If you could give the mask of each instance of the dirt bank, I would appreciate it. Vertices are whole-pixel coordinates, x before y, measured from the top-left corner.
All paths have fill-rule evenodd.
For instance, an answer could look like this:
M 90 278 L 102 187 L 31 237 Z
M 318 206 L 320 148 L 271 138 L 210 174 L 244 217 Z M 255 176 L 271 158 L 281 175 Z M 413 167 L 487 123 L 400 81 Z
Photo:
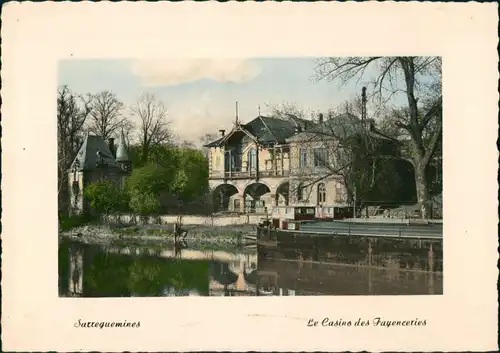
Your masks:
M 154 244 L 171 244 L 174 240 L 173 229 L 173 225 L 144 225 L 128 227 L 113 227 L 105 225 L 85 225 L 60 233 L 61 238 L 68 239 L 90 244 L 95 244 L 108 245 L 120 243 L 125 244 L 143 245 Z M 250 225 L 214 227 L 206 226 L 191 226 L 187 225 L 182 228 L 186 233 L 182 237 L 185 242 L 193 244 L 208 244 L 226 246 L 237 246 L 243 244 L 245 235 L 250 234 L 255 234 L 254 228 Z

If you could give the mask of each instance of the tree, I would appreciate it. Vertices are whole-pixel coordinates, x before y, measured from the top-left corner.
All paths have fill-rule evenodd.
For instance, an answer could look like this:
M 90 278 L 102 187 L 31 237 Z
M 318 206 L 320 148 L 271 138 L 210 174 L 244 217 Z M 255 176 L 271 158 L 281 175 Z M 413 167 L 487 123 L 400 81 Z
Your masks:
M 135 133 L 136 133 L 136 125 L 132 121 L 128 119 L 124 119 L 119 129 L 124 131 L 123 132 L 125 138 L 125 142 L 127 149 L 132 145 Z
M 141 168 L 134 169 L 127 181 L 127 189 L 131 192 L 135 191 L 141 194 L 146 194 L 150 193 L 157 196 L 162 193 L 169 193 L 172 191 L 172 187 L 175 180 L 176 168 L 175 166 L 162 167 L 153 164 L 149 164 Z
M 282 102 L 281 104 L 269 105 L 267 106 L 270 111 L 270 115 L 276 118 L 286 120 L 290 120 L 291 117 L 295 117 L 301 119 L 310 119 L 306 115 L 305 111 L 292 102 Z
M 192 148 L 180 148 L 177 150 L 178 156 L 178 165 L 173 193 L 184 199 L 191 199 L 205 194 L 208 190 L 208 178 L 209 174 L 208 169 L 208 164 L 206 159 L 202 152 Z
M 83 140 L 83 135 L 84 131 L 83 127 L 89 116 L 91 109 L 90 105 L 88 101 L 72 92 L 67 86 L 62 86 L 58 88 L 57 97 L 57 116 L 58 158 L 58 185 L 59 211 L 66 215 L 68 208 L 68 200 L 69 196 L 68 181 L 68 170 Z
M 142 193 L 137 190 L 133 190 L 131 193 L 130 202 L 130 207 L 133 211 L 142 216 L 150 215 L 156 213 L 160 207 L 159 201 L 157 197 L 154 193 L 150 192 Z
M 326 58 L 318 60 L 316 70 L 316 77 L 319 81 L 324 79 L 342 84 L 357 80 L 357 83 L 366 76 L 368 71 L 374 70 L 375 75 L 369 82 L 373 89 L 372 98 L 378 98 L 379 105 L 388 104 L 399 94 L 405 95 L 406 103 L 398 108 L 393 109 L 395 125 L 407 134 L 408 138 L 405 142 L 407 146 L 405 158 L 413 164 L 417 198 L 421 211 L 422 218 L 427 218 L 429 214 L 430 196 L 427 169 L 440 143 L 442 136 L 442 105 L 441 82 L 441 59 L 437 57 L 344 57 L 340 58 Z
M 202 145 L 202 149 L 201 149 L 204 156 L 208 159 L 209 157 L 210 152 L 210 148 L 204 147 L 204 145 L 205 145 L 217 140 L 217 139 L 221 137 L 215 133 L 206 133 L 200 138 L 200 142 Z
M 100 214 L 108 215 L 114 212 L 126 211 L 129 200 L 129 197 L 124 191 L 120 189 L 119 185 L 115 182 L 107 180 L 92 183 L 84 190 L 85 196 L 90 202 L 91 208 Z
M 138 136 L 139 141 L 141 148 L 141 158 L 143 163 L 146 164 L 149 160 L 151 151 L 154 147 L 171 142 L 172 138 L 172 132 L 170 128 L 170 123 L 167 119 L 167 109 L 161 101 L 156 98 L 153 94 L 146 93 L 141 96 L 131 108 L 131 111 L 134 116 L 138 117 L 140 122 Z
M 308 161 L 303 165 L 292 165 L 294 175 L 298 181 L 298 185 L 294 185 L 289 192 L 289 197 L 298 196 L 306 201 L 314 190 L 312 186 L 327 178 L 334 179 L 339 184 L 343 185 L 347 193 L 340 196 L 336 201 L 349 201 L 353 203 L 355 198 L 357 205 L 362 207 L 372 204 L 395 204 L 402 201 L 409 201 L 408 194 L 403 187 L 408 180 L 405 171 L 408 164 L 398 158 L 398 145 L 396 141 L 382 134 L 377 133 L 373 121 L 361 121 L 363 105 L 359 97 L 339 105 L 325 113 L 319 113 L 309 119 L 302 118 L 307 115 L 294 105 L 289 103 L 271 107 L 273 116 L 279 118 L 296 122 L 301 133 L 292 137 L 291 148 L 292 160 L 298 161 L 300 150 L 306 150 Z
M 123 127 L 127 119 L 122 116 L 123 103 L 117 98 L 115 94 L 109 91 L 103 91 L 96 94 L 89 95 L 89 99 L 91 108 L 91 118 L 88 126 L 88 130 L 93 133 L 100 136 L 106 140 L 115 135 L 120 127 Z

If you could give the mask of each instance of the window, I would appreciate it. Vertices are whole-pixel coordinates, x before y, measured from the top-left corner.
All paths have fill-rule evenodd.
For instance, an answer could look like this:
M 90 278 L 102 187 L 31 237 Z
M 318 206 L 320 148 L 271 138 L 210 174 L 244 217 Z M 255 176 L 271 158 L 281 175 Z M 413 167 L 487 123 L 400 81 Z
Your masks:
M 326 188 L 324 183 L 320 183 L 317 187 L 317 203 L 320 204 L 326 202 Z
M 314 151 L 314 165 L 315 167 L 319 167 L 326 166 L 328 162 L 328 150 L 325 148 L 315 148 Z
M 248 157 L 247 155 L 248 161 L 248 169 L 249 171 L 254 170 L 256 169 L 257 163 L 256 149 L 255 148 L 251 148 L 248 152 Z
M 344 194 L 344 189 L 341 183 L 336 183 L 336 187 L 335 194 L 336 200 L 337 202 L 341 202 L 344 201 L 343 192 Z
M 303 201 L 304 199 L 304 188 L 303 183 L 299 183 L 299 185 L 297 187 L 297 200 L 299 201 Z
M 225 171 L 231 171 L 232 167 L 232 160 L 231 151 L 225 151 L 224 154 L 224 167 Z
M 218 154 L 216 157 L 215 163 L 215 167 L 217 170 L 220 166 L 220 157 Z
M 300 154 L 299 167 L 301 168 L 305 168 L 307 165 L 307 150 L 303 148 L 300 149 Z

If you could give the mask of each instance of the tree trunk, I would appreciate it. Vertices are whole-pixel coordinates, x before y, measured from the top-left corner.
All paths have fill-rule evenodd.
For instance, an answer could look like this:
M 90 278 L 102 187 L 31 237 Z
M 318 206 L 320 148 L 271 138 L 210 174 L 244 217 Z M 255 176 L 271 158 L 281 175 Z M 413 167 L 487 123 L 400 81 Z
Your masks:
M 58 208 L 61 215 L 68 216 L 69 214 L 69 192 L 68 179 L 66 178 L 60 178 L 63 180 L 58 182 L 62 183 L 59 185 L 58 204 Z
M 149 156 L 149 145 L 146 143 L 143 144 L 142 153 L 142 161 L 144 165 L 146 165 L 148 164 Z
M 421 212 L 421 218 L 425 219 L 429 218 L 430 195 L 429 194 L 427 179 L 425 171 L 426 171 L 426 166 L 419 163 L 415 168 L 415 178 L 416 186 L 417 200 L 419 204 Z

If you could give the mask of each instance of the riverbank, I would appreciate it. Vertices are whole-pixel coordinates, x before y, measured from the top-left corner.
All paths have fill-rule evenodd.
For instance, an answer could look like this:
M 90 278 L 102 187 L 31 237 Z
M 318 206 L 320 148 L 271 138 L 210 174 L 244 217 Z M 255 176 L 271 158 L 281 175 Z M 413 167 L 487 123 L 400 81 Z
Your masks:
M 107 225 L 87 225 L 76 227 L 59 233 L 60 238 L 88 244 L 105 245 L 169 245 L 174 241 L 173 224 L 168 225 L 139 225 L 124 227 L 115 227 Z M 215 226 L 186 225 L 182 227 L 184 231 L 188 231 L 183 239 L 187 244 L 191 244 L 203 247 L 233 247 L 243 245 L 245 241 L 244 239 L 247 234 L 256 234 L 253 226 L 249 225 Z

